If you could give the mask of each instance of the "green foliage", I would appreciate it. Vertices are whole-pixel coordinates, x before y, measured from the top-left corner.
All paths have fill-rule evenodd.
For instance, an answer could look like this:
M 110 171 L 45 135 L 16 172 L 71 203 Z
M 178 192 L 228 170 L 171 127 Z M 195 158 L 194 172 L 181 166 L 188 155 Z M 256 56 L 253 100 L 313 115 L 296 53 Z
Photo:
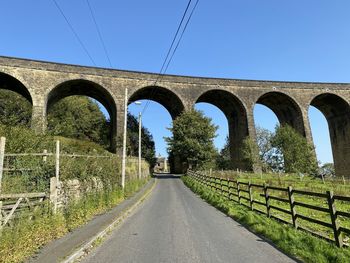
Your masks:
M 271 141 L 271 145 L 276 148 L 278 152 L 283 153 L 284 161 L 284 168 L 285 172 L 292 173 L 296 173 L 317 174 L 317 162 L 315 158 L 313 145 L 308 144 L 306 139 L 291 127 L 288 125 L 278 126 L 274 136 Z
M 202 112 L 193 109 L 189 111 L 184 112 L 174 120 L 171 128 L 167 128 L 172 132 L 172 137 L 166 137 L 165 139 L 168 144 L 168 149 L 169 155 L 180 157 L 182 162 L 184 162 L 188 165 L 191 164 L 195 167 L 200 168 L 207 166 L 214 166 L 215 158 L 217 154 L 213 141 L 216 135 L 217 126 L 213 125 L 210 118 L 205 117 Z
M 250 230 L 257 234 L 265 237 L 276 245 L 280 249 L 286 253 L 304 262 L 343 262 L 347 262 L 350 257 L 350 250 L 347 248 L 338 248 L 334 245 L 304 232 L 296 230 L 290 226 L 282 224 L 250 210 L 238 204 L 229 201 L 223 198 L 209 188 L 201 185 L 187 176 L 183 177 L 182 178 L 185 184 L 202 198 L 226 214 L 242 224 Z
M 48 116 L 48 128 L 49 134 L 65 138 L 78 139 L 74 142 L 70 141 L 69 146 L 77 148 L 80 152 L 82 144 L 88 144 L 88 141 L 94 142 L 106 148 L 110 148 L 111 134 L 111 127 L 110 123 L 100 109 L 97 102 L 85 96 L 71 96 L 62 99 L 56 103 L 49 109 Z M 31 112 L 32 105 L 22 96 L 12 91 L 0 89 L 0 125 L 30 128 Z M 48 147 L 46 142 L 47 136 L 39 136 L 43 142 L 39 140 L 34 140 L 35 134 L 19 129 L 14 129 L 10 132 L 16 132 L 18 138 L 18 142 L 12 140 L 11 144 L 16 144 L 17 148 L 13 152 L 20 152 L 24 148 L 29 151 L 33 148 L 42 148 L 51 149 L 54 145 Z M 152 136 L 146 128 L 142 126 L 142 155 L 152 166 L 156 163 L 155 152 L 155 144 Z M 130 114 L 128 116 L 128 153 L 131 155 L 137 155 L 138 151 L 138 122 L 135 117 Z M 38 145 L 28 147 L 30 143 L 35 141 Z M 102 148 L 95 145 L 92 148 L 100 148 L 95 150 L 101 152 Z M 45 145 L 45 147 L 40 147 L 40 145 Z
M 47 135 L 37 135 L 30 129 L 0 125 L 0 136 L 6 136 L 6 144 L 5 151 L 8 153 L 42 153 L 45 149 L 50 153 L 55 153 L 55 141 L 59 139 L 61 144 L 60 151 L 63 154 L 100 155 L 107 156 L 111 158 L 98 158 L 76 157 L 76 158 L 61 156 L 60 165 L 60 174 L 61 180 L 78 179 L 87 184 L 92 177 L 98 177 L 105 183 L 117 186 L 120 182 L 120 160 L 118 156 L 107 151 L 101 146 L 92 142 L 60 137 L 54 137 Z M 44 191 L 48 190 L 49 178 L 54 176 L 55 170 L 55 161 L 54 156 L 47 156 L 47 162 L 43 162 L 42 157 L 24 156 L 19 156 L 15 157 L 6 157 L 5 160 L 6 167 L 21 169 L 21 171 L 11 172 L 5 172 L 3 176 L 2 191 L 9 193 L 21 192 Z M 126 176 L 129 177 L 136 174 L 136 163 L 128 163 L 127 164 Z M 145 166 L 144 161 L 141 165 Z
M 246 137 L 243 141 L 241 148 L 242 156 L 247 168 L 250 170 L 254 170 L 255 167 L 261 165 L 261 163 L 259 155 L 259 149 L 256 143 L 250 137 Z
M 12 91 L 8 90 L 0 89 L 0 123 L 4 125 L 13 126 L 30 127 L 32 107 L 31 103 L 22 96 Z
M 92 219 L 94 215 L 104 213 L 122 201 L 127 197 L 138 191 L 147 181 L 147 179 L 128 181 L 123 192 L 120 188 L 108 189 L 90 194 L 87 194 L 82 198 L 66 207 L 63 213 L 59 213 L 55 215 L 51 213 L 51 208 L 48 204 L 42 208 L 37 210 L 34 215 L 31 214 L 32 219 L 28 221 L 27 217 L 22 217 L 18 219 L 13 227 L 7 227 L 2 230 L 0 237 L 0 262 L 8 263 L 21 262 L 32 255 L 44 245 L 52 240 L 60 237 L 80 226 Z
M 145 158 L 152 168 L 155 166 L 156 162 L 155 144 L 153 138 L 148 129 L 143 126 L 141 128 L 141 154 L 143 158 Z M 134 156 L 138 156 L 138 151 L 139 129 L 139 123 L 135 116 L 128 114 L 128 132 L 127 130 L 128 140 L 127 147 L 128 151 L 128 155 Z
M 232 168 L 232 164 L 230 152 L 229 142 L 229 138 L 227 135 L 226 140 L 224 147 L 221 150 L 216 159 L 216 168 L 220 170 L 228 170 Z
M 275 172 L 279 172 L 283 171 L 287 173 L 303 173 L 312 175 L 316 174 L 318 169 L 313 146 L 308 143 L 306 139 L 291 127 L 287 125 L 276 126 L 276 131 L 273 133 L 265 129 L 257 127 L 256 140 L 256 144 L 252 138 L 248 137 L 244 140 L 241 149 L 244 160 L 249 168 L 253 170 L 253 167 L 261 167 L 264 172 L 274 171 Z
M 92 141 L 105 146 L 109 146 L 110 136 L 110 127 L 109 123 L 96 102 L 85 96 L 71 96 L 63 99 L 54 104 L 49 110 L 48 115 L 48 130 L 51 134 L 65 137 Z

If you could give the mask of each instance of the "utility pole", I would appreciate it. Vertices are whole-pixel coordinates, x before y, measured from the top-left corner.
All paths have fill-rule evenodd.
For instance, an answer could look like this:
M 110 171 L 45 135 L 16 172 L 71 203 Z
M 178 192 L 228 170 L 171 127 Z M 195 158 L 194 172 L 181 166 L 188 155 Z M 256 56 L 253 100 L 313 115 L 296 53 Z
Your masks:
M 142 138 L 141 134 L 142 128 L 141 130 L 142 126 L 142 123 L 141 112 L 139 112 L 139 137 L 138 154 L 138 166 L 139 174 L 138 172 L 139 178 L 140 180 L 142 176 L 141 159 L 141 142 Z
M 124 112 L 124 128 L 123 141 L 122 160 L 122 178 L 121 185 L 124 190 L 125 184 L 125 177 L 126 159 L 126 145 L 127 127 L 127 120 L 128 102 L 128 91 L 126 87 L 125 90 L 125 98 L 124 105 L 125 103 Z

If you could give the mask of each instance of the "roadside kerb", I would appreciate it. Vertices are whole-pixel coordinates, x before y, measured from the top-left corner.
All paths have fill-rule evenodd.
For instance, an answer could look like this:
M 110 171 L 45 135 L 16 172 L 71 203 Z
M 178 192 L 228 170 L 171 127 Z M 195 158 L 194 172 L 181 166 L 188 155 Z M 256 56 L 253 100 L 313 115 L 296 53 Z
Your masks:
M 149 195 L 153 190 L 157 182 L 155 179 L 151 179 L 154 180 L 154 181 L 150 189 L 149 189 L 142 195 L 138 201 L 124 211 L 108 226 L 103 230 L 97 234 L 86 243 L 75 251 L 75 252 L 70 255 L 67 256 L 66 259 L 62 260 L 61 263 L 71 263 L 84 256 L 93 246 L 94 242 L 95 242 L 99 239 L 103 238 L 108 235 L 110 231 L 111 231 L 115 228 L 121 223 L 140 205 Z
M 130 198 L 126 199 L 105 213 L 95 217 L 86 224 L 70 232 L 58 239 L 52 241 L 45 246 L 35 255 L 34 255 L 25 262 L 32 263 L 61 262 L 72 262 L 80 257 L 93 245 L 95 241 L 102 238 L 111 230 L 119 224 L 151 193 L 155 186 L 156 180 L 153 178 Z

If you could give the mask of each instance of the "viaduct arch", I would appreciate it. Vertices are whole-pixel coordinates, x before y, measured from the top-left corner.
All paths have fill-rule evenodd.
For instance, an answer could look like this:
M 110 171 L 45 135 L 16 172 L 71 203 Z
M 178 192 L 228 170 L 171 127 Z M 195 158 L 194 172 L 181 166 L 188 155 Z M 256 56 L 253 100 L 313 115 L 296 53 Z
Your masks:
M 182 111 L 190 110 L 197 102 L 205 102 L 213 104 L 223 111 L 228 121 L 232 163 L 236 168 L 247 169 L 240 155 L 238 148 L 246 136 L 250 136 L 255 140 L 255 131 L 253 110 L 256 103 L 262 104 L 274 111 L 280 122 L 289 124 L 312 143 L 312 139 L 308 117 L 308 110 L 310 105 L 319 109 L 325 116 L 328 122 L 335 167 L 337 175 L 350 177 L 350 111 L 350 83 L 316 83 L 242 80 L 192 77 L 168 75 L 163 76 L 158 86 L 153 87 L 158 74 L 79 66 L 6 57 L 0 57 L 0 89 L 8 89 L 19 93 L 32 103 L 32 128 L 38 132 L 45 132 L 47 110 L 53 103 L 61 98 L 72 95 L 86 95 L 94 98 L 101 102 L 109 112 L 113 125 L 112 144 L 117 151 L 118 146 L 117 142 L 123 131 L 124 99 L 125 87 L 129 92 L 128 103 L 142 99 L 148 99 L 156 101 L 163 105 L 169 112 L 174 120 Z

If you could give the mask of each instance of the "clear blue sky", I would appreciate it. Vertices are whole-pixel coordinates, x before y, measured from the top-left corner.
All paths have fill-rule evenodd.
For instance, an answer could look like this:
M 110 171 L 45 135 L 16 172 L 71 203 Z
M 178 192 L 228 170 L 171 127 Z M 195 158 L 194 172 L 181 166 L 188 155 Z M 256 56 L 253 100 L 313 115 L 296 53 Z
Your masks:
M 171 65 L 167 73 L 200 76 L 250 79 L 333 82 L 350 82 L 350 0 L 297 0 L 293 1 L 267 0 L 227 0 L 215 1 L 201 0 Z M 188 0 L 151 0 L 145 1 L 89 0 L 95 13 L 114 68 L 154 72 L 158 72 Z M 26 1 L 22 0 L 13 0 L 1 2 L 0 31 L 0 55 L 28 58 L 92 66 L 92 63 L 86 55 L 51 0 Z M 92 20 L 85 0 L 57 0 L 63 10 L 96 62 L 96 66 L 109 67 Z M 171 124 L 170 116 L 162 106 L 153 102 L 144 116 L 144 123 L 154 135 L 158 152 L 164 155 L 166 151 L 162 137 L 169 135 L 165 128 Z M 318 157 L 324 163 L 332 160 L 327 124 L 322 114 L 314 109 L 310 109 L 310 119 Z M 216 140 L 217 147 L 221 148 L 227 133 L 227 125 L 224 115 L 213 106 L 198 103 L 197 108 L 201 109 L 220 126 L 219 135 Z M 258 125 L 271 129 L 275 126 L 277 120 L 267 108 L 258 105 L 255 110 L 255 118 Z M 129 110 L 135 114 L 139 111 L 139 107 L 131 105 Z M 156 113 L 158 117 L 156 124 L 153 120 Z

